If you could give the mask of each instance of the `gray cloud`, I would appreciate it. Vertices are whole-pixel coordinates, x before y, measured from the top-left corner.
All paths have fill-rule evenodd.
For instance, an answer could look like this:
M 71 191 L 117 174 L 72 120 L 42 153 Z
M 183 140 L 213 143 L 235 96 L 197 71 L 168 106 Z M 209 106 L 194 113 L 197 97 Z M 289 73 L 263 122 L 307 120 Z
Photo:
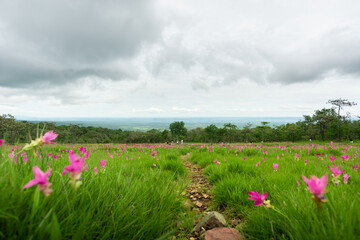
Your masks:
M 115 1 L 111 0 L 99 1 L 73 1 L 69 0 L 63 1 L 50 1 L 40 0 L 30 1 L 6 0 L 0 2 L 0 27 L 4 40 L 0 42 L 0 86 L 18 87 L 24 84 L 31 84 L 38 82 L 62 83 L 86 76 L 94 76 L 116 80 L 127 78 L 136 78 L 136 71 L 130 60 L 138 53 L 144 43 L 156 41 L 160 35 L 162 26 L 153 10 L 153 1 L 142 0 L 130 1 Z

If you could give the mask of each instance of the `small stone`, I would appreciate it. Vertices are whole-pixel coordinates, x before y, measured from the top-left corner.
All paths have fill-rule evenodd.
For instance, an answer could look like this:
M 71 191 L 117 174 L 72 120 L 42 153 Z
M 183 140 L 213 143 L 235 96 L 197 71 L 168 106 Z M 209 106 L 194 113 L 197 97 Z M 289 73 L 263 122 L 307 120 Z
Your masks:
M 194 228 L 193 231 L 197 232 L 200 231 L 201 228 L 203 228 L 206 230 L 218 227 L 223 227 L 226 225 L 226 221 L 224 217 L 219 212 L 213 211 L 214 212 L 209 212 L 209 214 L 204 217 Z
M 238 240 L 242 239 L 242 238 L 238 230 L 234 228 L 218 227 L 220 228 L 214 228 L 205 232 L 203 239 L 208 240 Z

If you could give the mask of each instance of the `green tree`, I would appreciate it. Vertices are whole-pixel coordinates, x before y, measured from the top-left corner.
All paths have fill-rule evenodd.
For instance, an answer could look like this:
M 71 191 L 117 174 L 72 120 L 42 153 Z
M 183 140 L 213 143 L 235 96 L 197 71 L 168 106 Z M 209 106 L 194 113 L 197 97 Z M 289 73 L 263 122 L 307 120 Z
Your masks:
M 218 127 L 216 125 L 212 124 L 210 125 L 205 128 L 205 132 L 207 136 L 211 139 L 211 143 L 212 145 L 213 141 L 217 136 L 218 131 Z
M 178 138 L 183 137 L 185 137 L 187 133 L 187 129 L 185 127 L 185 123 L 182 121 L 178 121 L 171 123 L 169 126 L 169 128 L 171 132 L 172 136 L 174 136 Z

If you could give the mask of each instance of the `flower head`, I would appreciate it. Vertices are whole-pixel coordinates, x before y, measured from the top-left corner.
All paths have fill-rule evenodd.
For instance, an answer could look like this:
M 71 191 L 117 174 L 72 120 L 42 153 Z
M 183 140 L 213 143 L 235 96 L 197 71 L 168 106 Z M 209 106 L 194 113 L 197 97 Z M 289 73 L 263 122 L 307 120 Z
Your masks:
M 35 177 L 34 179 L 29 181 L 23 188 L 23 189 L 34 186 L 34 185 L 38 184 L 40 189 L 45 195 L 45 196 L 49 196 L 50 194 L 53 190 L 49 188 L 51 185 L 52 184 L 48 182 L 48 179 L 50 175 L 51 169 L 48 169 L 44 174 L 36 165 L 35 167 L 34 165 L 33 170 Z
M 104 168 L 106 164 L 106 160 L 102 159 L 101 158 L 100 164 L 102 168 Z
M 69 156 L 70 162 L 71 162 L 69 166 L 65 166 L 62 174 L 64 175 L 70 172 L 70 178 L 74 179 L 72 180 L 76 180 L 80 179 L 81 173 L 84 169 L 85 159 L 88 155 L 89 154 L 85 154 L 81 159 L 78 155 L 74 155 L 73 151 L 68 154 Z
M 312 198 L 318 207 L 320 207 L 322 203 L 326 202 L 326 200 L 324 194 L 325 193 L 327 192 L 325 188 L 328 182 L 327 175 L 326 173 L 324 176 L 319 179 L 315 176 L 310 176 L 310 180 L 308 179 L 304 176 L 302 176 L 303 180 L 305 181 L 308 186 L 309 191 L 314 195 Z
M 348 179 L 351 177 L 347 174 L 344 174 L 343 176 L 344 180 L 344 184 L 347 184 L 348 183 Z
M 4 140 L 2 139 L 0 139 L 0 146 L 3 144 Z
M 277 164 L 273 163 L 273 167 L 274 171 L 278 171 L 277 170 L 279 164 Z
M 357 171 L 358 167 L 358 165 L 356 164 L 354 165 L 353 166 L 355 171 Z
M 337 167 L 335 163 L 333 164 L 334 168 L 330 167 L 331 166 L 328 166 L 331 171 L 332 171 L 332 175 L 336 177 L 337 176 L 341 175 L 341 172 L 342 174 L 345 170 L 340 171 L 340 166 Z
M 267 193 L 260 194 L 256 191 L 248 192 L 249 196 L 250 196 L 249 200 L 251 200 L 255 201 L 254 204 L 254 206 L 259 206 L 261 205 L 267 208 L 272 208 L 274 207 L 270 205 L 270 200 L 266 201 L 265 200 L 267 196 Z
M 40 137 L 42 143 L 45 144 L 51 144 L 54 142 L 50 142 L 53 140 L 59 135 L 53 132 L 54 131 L 50 131 L 44 134 L 44 135 Z
M 221 164 L 216 158 L 213 162 L 217 164 Z

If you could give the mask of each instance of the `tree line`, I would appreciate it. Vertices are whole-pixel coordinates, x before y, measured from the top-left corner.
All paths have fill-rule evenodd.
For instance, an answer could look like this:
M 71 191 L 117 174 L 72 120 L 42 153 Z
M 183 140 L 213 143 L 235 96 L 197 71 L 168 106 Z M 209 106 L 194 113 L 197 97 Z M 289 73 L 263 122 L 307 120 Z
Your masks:
M 169 125 L 169 129 L 162 130 L 154 129 L 146 131 L 117 130 L 99 127 L 87 127 L 76 125 L 57 125 L 51 122 L 34 123 L 26 121 L 17 121 L 11 114 L 3 114 L 0 118 L 0 139 L 4 139 L 11 144 L 29 142 L 31 137 L 33 140 L 41 130 L 53 130 L 58 134 L 57 143 L 160 143 L 183 140 L 186 142 L 206 142 L 210 143 L 223 142 L 261 142 L 300 141 L 319 140 L 323 141 L 330 140 L 334 141 L 355 140 L 360 139 L 360 120 L 351 120 L 348 114 L 342 115 L 341 110 L 345 107 L 349 107 L 357 104 L 343 99 L 337 99 L 328 101 L 334 107 L 317 110 L 312 116 L 308 115 L 304 115 L 302 120 L 295 123 L 289 123 L 278 126 L 269 126 L 269 122 L 262 122 L 260 126 L 253 127 L 251 123 L 248 124 L 241 129 L 231 123 L 227 123 L 220 127 L 212 124 L 204 128 L 187 129 L 183 121 L 174 122 Z

